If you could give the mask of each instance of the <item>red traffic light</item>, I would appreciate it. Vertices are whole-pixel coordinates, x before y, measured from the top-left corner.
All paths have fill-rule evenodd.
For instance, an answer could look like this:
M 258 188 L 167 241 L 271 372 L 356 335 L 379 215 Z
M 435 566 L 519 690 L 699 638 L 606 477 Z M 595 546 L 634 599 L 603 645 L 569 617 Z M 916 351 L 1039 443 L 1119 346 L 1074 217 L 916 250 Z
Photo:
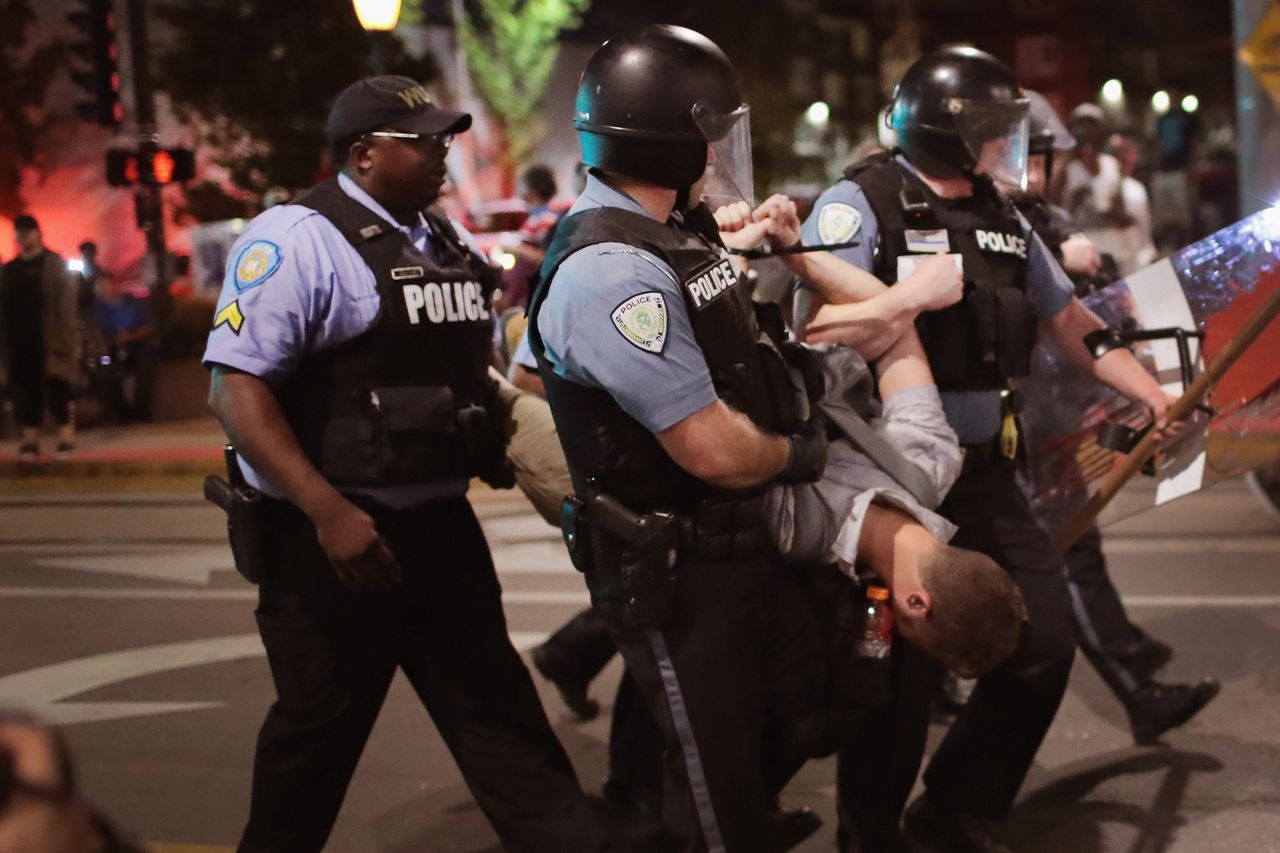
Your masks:
M 191 180 L 195 175 L 194 152 L 189 149 L 159 149 L 149 154 L 120 149 L 110 149 L 106 155 L 106 175 L 108 183 L 115 186 L 126 186 L 138 183 L 164 185 Z

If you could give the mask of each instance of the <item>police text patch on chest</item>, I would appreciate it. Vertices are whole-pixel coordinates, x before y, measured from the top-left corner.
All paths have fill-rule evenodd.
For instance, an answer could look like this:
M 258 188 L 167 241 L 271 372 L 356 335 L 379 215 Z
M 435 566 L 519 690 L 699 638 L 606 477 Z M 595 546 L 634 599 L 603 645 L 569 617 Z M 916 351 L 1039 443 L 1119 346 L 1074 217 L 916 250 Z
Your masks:
M 652 291 L 636 295 L 619 304 L 611 313 L 611 318 L 615 327 L 629 343 L 644 351 L 659 354 L 663 351 L 667 338 L 667 313 L 663 293 Z
M 700 311 L 739 282 L 731 260 L 722 258 L 704 267 L 693 274 L 684 284 L 695 308 Z
M 925 230 L 906 229 L 904 233 L 907 250 L 914 253 L 927 253 L 950 252 L 950 247 L 948 233 L 945 229 Z
M 1025 259 L 1027 255 L 1026 239 L 1020 235 L 978 229 L 974 232 L 978 248 L 983 251 L 995 253 L 1015 255 L 1020 258 Z
M 823 206 L 819 212 L 818 227 L 820 241 L 824 244 L 837 244 L 849 241 L 858 231 L 862 223 L 862 215 L 858 209 L 846 203 L 834 202 Z
M 234 270 L 234 282 L 237 292 L 241 293 L 260 284 L 277 271 L 283 259 L 280 249 L 276 244 L 266 240 L 254 240 L 241 251 L 236 260 Z

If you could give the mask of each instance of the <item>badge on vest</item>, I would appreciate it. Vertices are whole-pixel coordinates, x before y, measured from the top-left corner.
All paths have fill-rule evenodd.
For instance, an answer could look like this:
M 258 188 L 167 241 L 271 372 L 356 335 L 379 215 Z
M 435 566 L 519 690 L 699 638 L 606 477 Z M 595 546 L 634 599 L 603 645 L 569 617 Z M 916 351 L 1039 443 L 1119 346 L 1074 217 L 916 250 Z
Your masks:
M 1023 259 L 1027 258 L 1026 239 L 1020 235 L 1016 235 L 978 229 L 974 231 L 978 249 L 989 252 L 1014 255 Z
M 409 266 L 407 267 L 401 267 L 393 268 L 390 273 L 392 280 L 403 280 L 421 278 L 426 274 L 422 266 Z
M 402 286 L 406 311 L 410 325 L 416 326 L 422 324 L 424 312 L 426 321 L 431 324 L 488 321 L 490 317 L 481 287 L 474 281 L 447 281 L 422 284 L 407 284 Z
M 739 282 L 731 260 L 725 258 L 716 261 L 696 272 L 684 283 L 695 308 L 700 311 Z
M 950 251 L 950 246 L 948 233 L 945 229 L 927 230 L 906 229 L 904 233 L 907 250 L 914 253 L 944 253 Z
M 667 338 L 667 317 L 664 297 L 660 292 L 652 291 L 633 296 L 617 306 L 611 313 L 611 318 L 615 327 L 629 343 L 647 352 L 659 354 L 663 351 Z
M 857 233 L 862 222 L 862 215 L 858 209 L 846 203 L 835 202 L 824 205 L 818 215 L 818 230 L 821 243 L 829 245 L 847 242 Z

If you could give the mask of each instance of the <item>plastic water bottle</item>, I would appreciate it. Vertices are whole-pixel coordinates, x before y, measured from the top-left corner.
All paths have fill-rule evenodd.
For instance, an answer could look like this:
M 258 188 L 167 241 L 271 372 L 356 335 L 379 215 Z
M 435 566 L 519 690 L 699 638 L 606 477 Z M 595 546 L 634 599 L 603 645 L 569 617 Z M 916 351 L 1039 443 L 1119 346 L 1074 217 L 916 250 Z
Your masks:
M 868 586 L 862 611 L 864 616 L 862 634 L 856 646 L 857 657 L 877 659 L 889 658 L 893 636 L 893 616 L 889 601 L 890 593 L 888 589 L 880 586 Z

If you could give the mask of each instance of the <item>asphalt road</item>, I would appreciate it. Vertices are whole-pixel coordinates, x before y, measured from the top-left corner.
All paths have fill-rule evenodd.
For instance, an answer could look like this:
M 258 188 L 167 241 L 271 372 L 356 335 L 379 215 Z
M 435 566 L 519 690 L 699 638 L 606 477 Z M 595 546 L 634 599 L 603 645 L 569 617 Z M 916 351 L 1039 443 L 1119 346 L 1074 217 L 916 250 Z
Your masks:
M 22 705 L 66 726 L 88 796 L 165 853 L 223 850 L 234 844 L 246 816 L 252 743 L 273 691 L 253 620 L 254 591 L 232 571 L 218 512 L 187 495 L 74 495 L 56 498 L 0 500 L 0 705 Z M 1112 527 L 1106 540 L 1116 580 L 1138 622 L 1178 650 L 1166 674 L 1171 681 L 1213 674 L 1224 681 L 1224 692 L 1200 717 L 1155 748 L 1133 747 L 1121 707 L 1081 657 L 1066 698 L 1010 822 L 1011 841 L 1022 851 L 1278 851 L 1280 835 L 1280 523 L 1262 510 L 1241 482 L 1232 481 Z M 442 743 L 406 683 L 398 677 L 365 753 L 328 849 L 335 851 L 489 851 L 498 847 Z M 518 647 L 527 649 L 587 602 L 584 591 L 551 530 L 518 498 L 481 493 L 475 498 L 497 560 L 512 634 Z M 540 683 L 544 703 L 588 790 L 598 792 L 604 768 L 607 721 L 574 722 L 548 687 Z M 832 762 L 807 766 L 783 795 L 787 805 L 809 804 L 828 824 L 799 850 L 832 850 L 834 818 Z M 595 692 L 608 706 L 619 671 L 615 661 Z

